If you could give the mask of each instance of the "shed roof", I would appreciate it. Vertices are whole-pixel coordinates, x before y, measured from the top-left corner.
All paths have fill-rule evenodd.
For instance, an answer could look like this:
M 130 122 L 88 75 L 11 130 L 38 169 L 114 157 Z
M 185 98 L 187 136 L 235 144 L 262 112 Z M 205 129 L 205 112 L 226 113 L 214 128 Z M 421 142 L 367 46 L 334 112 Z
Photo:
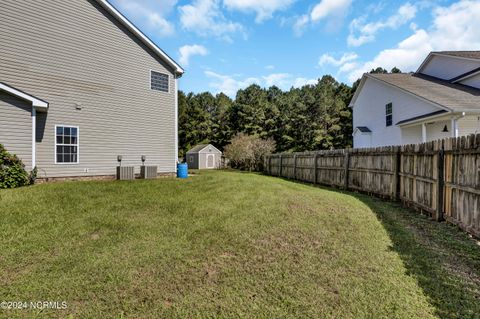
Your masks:
M 198 144 L 187 152 L 188 153 L 199 153 L 203 150 L 210 146 L 211 147 L 219 153 L 223 153 L 221 151 L 216 148 L 216 147 L 211 144 Z
M 357 126 L 356 129 L 363 133 L 370 133 L 372 132 L 368 127 L 364 126 Z
M 4 91 L 17 97 L 32 103 L 32 106 L 39 110 L 43 110 L 45 111 L 48 109 L 49 103 L 32 95 L 6 84 L 7 83 L 0 82 L 0 91 Z
M 367 76 L 389 84 L 437 105 L 441 107 L 446 108 L 452 111 L 480 110 L 480 89 L 453 83 L 423 74 L 398 73 L 396 74 L 365 74 Z

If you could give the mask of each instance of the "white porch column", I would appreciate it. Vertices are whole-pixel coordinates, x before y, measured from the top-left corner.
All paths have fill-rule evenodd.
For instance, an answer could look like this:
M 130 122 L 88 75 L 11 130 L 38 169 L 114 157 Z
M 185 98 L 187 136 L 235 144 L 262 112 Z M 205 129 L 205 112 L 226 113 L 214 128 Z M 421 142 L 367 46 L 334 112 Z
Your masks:
M 36 110 L 35 106 L 32 106 L 31 119 L 32 117 L 32 150 L 31 161 L 32 165 L 31 169 L 33 170 L 35 168 L 36 164 Z
M 457 117 L 456 119 L 455 117 L 451 119 L 451 123 L 452 137 L 458 137 L 458 132 L 459 134 L 458 130 Z
M 422 143 L 426 143 L 427 141 L 427 132 L 426 123 L 422 123 Z

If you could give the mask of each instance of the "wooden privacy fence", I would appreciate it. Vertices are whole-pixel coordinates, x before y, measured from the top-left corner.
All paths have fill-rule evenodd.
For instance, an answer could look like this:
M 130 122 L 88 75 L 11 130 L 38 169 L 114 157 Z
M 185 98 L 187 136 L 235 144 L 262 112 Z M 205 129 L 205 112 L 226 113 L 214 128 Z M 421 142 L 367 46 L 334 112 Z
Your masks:
M 446 220 L 455 224 L 475 236 L 480 237 L 480 134 L 463 137 L 440 140 L 421 144 L 375 148 L 351 149 L 297 153 L 269 154 L 265 160 L 265 170 L 267 174 L 311 183 L 336 187 L 363 192 L 389 199 L 402 201 L 404 205 L 424 211 L 437 221 Z

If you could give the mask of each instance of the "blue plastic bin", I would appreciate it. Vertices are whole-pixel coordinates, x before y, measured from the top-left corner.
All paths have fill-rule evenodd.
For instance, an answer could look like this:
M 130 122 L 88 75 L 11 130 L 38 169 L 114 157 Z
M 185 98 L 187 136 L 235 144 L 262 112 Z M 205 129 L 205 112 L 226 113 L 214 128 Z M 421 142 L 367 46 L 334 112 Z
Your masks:
M 188 164 L 186 163 L 178 163 L 177 166 L 177 178 L 181 178 L 184 179 L 188 178 Z

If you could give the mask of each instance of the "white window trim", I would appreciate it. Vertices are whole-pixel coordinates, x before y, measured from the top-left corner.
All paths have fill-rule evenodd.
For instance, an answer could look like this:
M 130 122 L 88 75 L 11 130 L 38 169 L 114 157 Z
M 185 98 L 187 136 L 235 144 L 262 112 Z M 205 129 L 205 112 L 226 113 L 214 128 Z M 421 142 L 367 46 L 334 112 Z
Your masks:
M 80 162 L 80 131 L 79 126 L 70 125 L 58 124 L 54 126 L 54 163 L 57 165 L 78 165 Z M 76 162 L 62 163 L 58 163 L 57 160 L 57 133 L 57 127 L 63 127 L 76 128 L 77 130 L 77 160 Z
M 392 112 L 388 113 L 385 112 L 385 121 L 386 127 L 390 127 L 393 126 L 393 102 L 388 102 L 390 103 L 385 104 L 385 111 L 386 111 L 388 105 L 392 106 L 391 107 L 391 111 Z M 387 125 L 387 121 L 386 123 L 387 118 L 390 114 L 391 118 L 391 124 L 389 125 Z
M 169 94 L 171 93 L 171 77 L 169 73 L 162 71 L 161 71 L 150 69 L 149 76 L 149 87 L 151 91 L 152 91 Z M 156 90 L 152 89 L 151 83 L 152 79 L 151 74 L 152 76 L 152 72 L 154 72 L 164 74 L 168 76 L 168 92 L 163 91 L 159 90 Z

